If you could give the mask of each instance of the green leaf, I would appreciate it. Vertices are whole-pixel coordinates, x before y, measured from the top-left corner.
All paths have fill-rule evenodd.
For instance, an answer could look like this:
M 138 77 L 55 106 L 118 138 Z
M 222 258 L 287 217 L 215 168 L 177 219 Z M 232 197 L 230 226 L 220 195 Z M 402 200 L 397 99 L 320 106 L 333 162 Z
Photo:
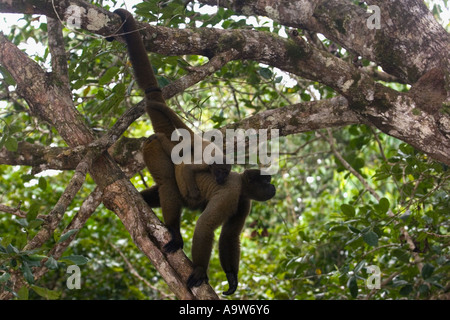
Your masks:
M 52 257 L 49 257 L 47 261 L 46 260 L 45 265 L 48 269 L 55 270 L 58 268 L 58 264 L 56 260 L 51 256 Z
M 27 287 L 28 286 L 23 286 L 17 291 L 17 295 L 20 301 L 21 300 L 28 300 L 29 295 L 29 291 Z
M 385 198 L 381 198 L 378 205 L 375 205 L 375 207 L 376 211 L 380 214 L 385 214 L 388 212 L 390 205 L 390 204 L 389 200 Z
M 9 273 L 5 273 L 1 275 L 0 278 L 0 283 L 8 281 L 10 279 L 10 275 Z
M 79 229 L 72 229 L 70 230 L 61 236 L 59 240 L 56 242 L 59 243 L 64 242 L 66 240 L 72 235 L 77 232 L 78 232 Z
M 14 79 L 11 75 L 7 69 L 2 66 L 0 66 L 0 72 L 3 76 L 4 81 L 5 81 L 8 86 L 15 86 L 16 84 L 16 83 Z
M 67 261 L 72 263 L 76 265 L 82 265 L 86 264 L 89 260 L 85 257 L 80 255 L 73 255 L 69 256 L 66 256 L 61 258 L 59 261 L 63 261 L 65 262 Z
M 47 289 L 48 288 L 39 287 L 35 285 L 32 285 L 31 288 L 34 291 L 40 296 L 45 298 L 49 300 L 54 300 L 59 298 L 60 294 L 60 292 Z
M 106 113 L 113 109 L 114 108 L 119 105 L 124 98 L 124 95 L 119 93 L 113 92 L 114 93 L 110 94 L 107 98 L 103 99 L 102 103 L 99 104 L 94 107 L 90 110 L 90 112 L 95 113 Z
M 369 245 L 374 247 L 378 245 L 378 236 L 375 232 L 371 231 L 364 233 L 363 236 L 363 240 Z
M 42 225 L 44 222 L 44 220 L 40 219 L 34 219 L 36 220 L 31 220 L 28 225 L 28 229 L 33 230 L 31 229 L 35 229 Z
M 99 80 L 98 83 L 102 86 L 108 84 L 118 73 L 120 69 L 119 67 L 115 66 L 114 67 L 110 67 L 103 75 Z
M 29 254 L 31 252 L 29 251 L 23 251 L 22 254 L 23 254 L 22 257 L 23 263 L 26 263 L 30 268 L 33 267 L 39 267 L 43 258 L 46 258 L 46 256 L 38 255 L 26 255 L 25 253 Z
M 362 261 L 358 263 L 354 269 L 354 273 L 357 274 L 362 268 L 366 262 L 367 261 L 363 259 Z
M 350 277 L 347 283 L 347 286 L 350 291 L 351 296 L 354 298 L 356 298 L 358 294 L 358 290 L 357 279 L 355 276 L 351 276 L 353 277 Z
M 409 263 L 410 258 L 410 254 L 405 250 L 399 249 L 395 249 L 393 250 L 392 251 L 392 255 L 398 259 L 399 260 L 405 263 Z
M 22 227 L 27 228 L 29 224 L 28 225 L 28 221 L 24 218 L 19 218 L 21 219 L 16 219 L 15 222 L 22 226 Z
M 162 76 L 157 76 L 158 87 L 163 88 L 169 84 L 170 84 L 170 80 Z
M 32 273 L 31 269 L 26 261 L 22 263 L 22 268 L 21 268 L 25 279 L 29 284 L 33 284 L 34 282 L 34 277 Z
M 45 191 L 47 188 L 47 182 L 45 178 L 44 177 L 40 177 L 39 180 L 38 185 L 41 190 Z
M 342 204 L 340 207 L 341 210 L 344 215 L 350 218 L 355 216 L 355 208 L 352 206 L 348 204 Z
M 303 102 L 304 101 L 311 101 L 311 95 L 308 94 L 303 92 L 303 93 L 300 94 L 300 96 Z
M 431 276 L 435 269 L 436 268 L 432 265 L 428 263 L 426 263 L 425 265 L 424 263 L 421 273 L 423 279 L 427 279 Z
M 400 295 L 404 296 L 408 296 L 413 290 L 413 286 L 409 284 L 408 284 L 404 286 L 400 289 L 400 292 L 399 290 Z
M 16 139 L 12 137 L 8 137 L 5 142 L 5 146 L 8 151 L 15 152 L 18 150 L 18 143 Z
M 358 234 L 362 232 L 358 229 L 350 225 L 348 227 L 349 230 L 356 234 Z
M 8 244 L 8 246 L 6 248 L 7 253 L 11 254 L 12 253 L 18 254 L 19 252 L 20 251 L 11 244 Z
M 267 79 L 271 79 L 273 73 L 272 72 L 269 68 L 261 68 L 259 69 L 259 73 L 263 78 Z
M 34 202 L 33 202 L 30 207 L 28 211 L 26 219 L 30 222 L 30 221 L 35 220 L 39 212 L 40 206 L 41 206 L 40 203 Z

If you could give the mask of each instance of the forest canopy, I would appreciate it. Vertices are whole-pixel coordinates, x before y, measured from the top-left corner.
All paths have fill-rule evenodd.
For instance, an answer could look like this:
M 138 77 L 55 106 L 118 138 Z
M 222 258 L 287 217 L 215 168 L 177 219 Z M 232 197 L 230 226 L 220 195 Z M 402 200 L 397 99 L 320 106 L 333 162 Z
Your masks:
M 196 132 L 232 129 L 278 129 L 278 171 L 271 177 L 278 193 L 268 202 L 254 202 L 241 237 L 241 255 L 238 290 L 226 299 L 450 299 L 450 197 L 450 43 L 447 1 L 401 0 L 397 1 L 303 0 L 281 1 L 186 0 L 96 1 L 0 0 L 0 18 L 10 27 L 0 35 L 0 299 L 217 299 L 228 286 L 215 245 L 209 267 L 209 284 L 190 291 L 185 282 L 191 271 L 191 241 L 199 212 L 183 209 L 181 228 L 185 251 L 167 255 L 161 249 L 171 237 L 163 223 L 160 209 L 149 209 L 138 192 L 155 184 L 142 159 L 142 144 L 154 131 L 144 107 L 143 92 L 137 88 L 124 41 L 107 42 L 106 38 L 117 33 L 122 23 L 112 10 L 126 5 L 136 18 L 159 84 L 170 107 Z M 251 165 L 234 165 L 232 170 L 241 172 Z

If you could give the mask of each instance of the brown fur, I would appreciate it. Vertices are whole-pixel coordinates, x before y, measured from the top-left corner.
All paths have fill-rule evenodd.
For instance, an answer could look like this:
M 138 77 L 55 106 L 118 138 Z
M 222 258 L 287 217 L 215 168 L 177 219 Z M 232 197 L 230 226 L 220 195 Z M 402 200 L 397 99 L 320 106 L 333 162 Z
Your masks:
M 260 170 L 252 170 L 246 170 L 241 174 L 231 172 L 226 182 L 222 185 L 215 183 L 214 178 L 211 174 L 198 171 L 195 175 L 196 182 L 199 187 L 201 197 L 196 203 L 186 202 L 186 196 L 180 188 L 181 203 L 192 208 L 202 209 L 201 215 L 196 223 L 192 246 L 192 257 L 194 269 L 188 280 L 188 287 L 198 286 L 208 281 L 207 272 L 214 239 L 214 230 L 222 226 L 219 242 L 219 254 L 221 265 L 227 276 L 230 288 L 223 294 L 230 295 L 237 289 L 240 252 L 240 235 L 243 229 L 245 221 L 251 209 L 251 200 L 264 201 L 271 199 L 275 194 L 275 188 L 270 182 L 271 176 L 261 175 Z M 159 195 L 163 194 L 158 186 L 143 191 L 144 198 L 151 207 L 158 207 L 159 199 L 160 198 L 162 207 L 163 202 Z M 157 154 L 166 153 L 167 149 L 158 138 L 148 142 L 148 147 Z M 168 160 L 167 165 L 173 165 Z
M 241 174 L 230 172 L 231 166 L 224 164 L 174 165 L 171 159 L 171 153 L 175 143 L 170 140 L 173 131 L 177 129 L 187 129 L 194 142 L 194 134 L 166 104 L 158 86 L 141 38 L 137 31 L 135 20 L 128 11 L 121 9 L 114 11 L 122 18 L 124 35 L 127 42 L 130 57 L 138 84 L 146 93 L 146 108 L 156 133 L 145 142 L 143 149 L 144 160 L 157 185 L 140 193 L 151 207 L 161 206 L 164 220 L 172 236 L 171 240 L 164 248 L 166 252 L 173 252 L 184 246 L 180 231 L 180 219 L 182 206 L 204 210 L 196 224 L 192 247 L 192 255 L 194 270 L 188 280 L 188 287 L 198 286 L 208 281 L 207 273 L 214 237 L 214 230 L 222 226 L 219 244 L 219 254 L 222 267 L 226 273 L 230 288 L 223 294 L 231 294 L 237 289 L 240 251 L 240 242 L 239 237 L 251 207 L 251 200 L 265 201 L 275 196 L 275 188 L 270 182 L 270 176 L 261 175 L 260 170 L 247 170 Z M 203 140 L 203 149 L 211 142 Z
M 175 175 L 178 175 L 186 195 L 187 200 L 195 203 L 200 196 L 199 189 L 195 182 L 194 173 L 201 171 L 209 171 L 214 177 L 218 184 L 224 183 L 231 169 L 231 165 L 223 164 L 180 164 L 175 166 L 176 172 L 170 158 L 170 153 L 166 153 L 169 157 L 152 151 L 152 147 L 146 143 L 143 148 L 144 160 L 155 181 L 159 186 L 160 199 L 164 220 L 172 234 L 173 241 L 166 245 L 165 249 L 168 253 L 175 251 L 183 246 L 181 235 L 179 231 L 179 221 L 181 213 L 181 207 L 179 190 L 176 184 Z M 190 134 L 193 143 L 195 134 L 189 127 L 188 128 L 173 110 L 168 107 L 159 87 L 141 37 L 137 29 L 136 23 L 133 17 L 127 10 L 117 8 L 114 12 L 120 16 L 123 22 L 121 30 L 126 41 L 130 58 L 136 79 L 140 88 L 145 91 L 146 110 L 151 120 L 157 139 L 164 139 L 170 150 L 175 145 L 170 140 L 173 132 L 177 129 L 186 129 Z M 202 150 L 211 143 L 202 139 Z M 171 165 L 168 169 L 168 160 Z

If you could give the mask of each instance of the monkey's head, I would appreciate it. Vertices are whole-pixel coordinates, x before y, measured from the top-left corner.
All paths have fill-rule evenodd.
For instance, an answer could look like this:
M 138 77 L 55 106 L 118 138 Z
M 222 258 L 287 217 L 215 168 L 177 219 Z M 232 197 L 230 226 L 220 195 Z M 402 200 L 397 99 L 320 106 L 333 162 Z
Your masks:
M 220 185 L 224 184 L 231 170 L 231 166 L 232 165 L 223 163 L 223 164 L 212 163 L 209 166 L 211 174 L 215 177 L 216 182 Z
M 271 175 L 261 174 L 261 170 L 257 169 L 249 169 L 244 171 L 242 175 L 242 193 L 249 198 L 258 201 L 266 201 L 274 197 L 276 192 L 275 186 L 270 183 L 271 179 Z

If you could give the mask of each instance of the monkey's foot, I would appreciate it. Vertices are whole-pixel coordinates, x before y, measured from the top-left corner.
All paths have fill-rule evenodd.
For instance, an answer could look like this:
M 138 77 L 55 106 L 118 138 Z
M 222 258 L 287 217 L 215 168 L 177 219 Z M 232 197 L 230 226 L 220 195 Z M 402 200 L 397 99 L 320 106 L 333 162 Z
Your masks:
M 236 290 L 237 289 L 238 281 L 237 274 L 233 272 L 225 273 L 228 280 L 229 285 L 229 289 L 221 294 L 225 295 L 229 295 L 233 294 Z
M 147 143 L 149 143 L 153 141 L 158 139 L 158 138 L 157 134 L 153 134 L 149 136 L 146 140 Z
M 208 278 L 205 270 L 201 267 L 195 267 L 194 270 L 189 277 L 187 281 L 187 285 L 189 288 L 196 287 L 200 286 L 203 282 L 208 283 L 209 279 Z
M 173 239 L 167 243 L 163 248 L 166 253 L 171 253 L 175 252 L 179 249 L 182 249 L 184 245 L 183 240 L 179 240 Z
M 172 253 L 177 251 L 178 249 L 182 249 L 184 245 L 184 243 L 180 232 L 179 229 L 168 226 L 168 229 L 171 235 L 171 239 L 163 248 L 166 253 Z

